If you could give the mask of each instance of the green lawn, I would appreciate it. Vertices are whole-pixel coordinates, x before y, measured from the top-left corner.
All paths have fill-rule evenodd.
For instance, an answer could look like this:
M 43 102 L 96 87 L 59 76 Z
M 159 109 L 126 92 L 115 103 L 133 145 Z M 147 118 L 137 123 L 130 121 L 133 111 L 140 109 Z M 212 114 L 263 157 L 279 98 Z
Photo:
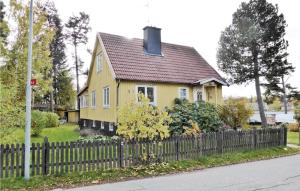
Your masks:
M 290 144 L 299 144 L 299 132 L 288 132 L 288 138 L 287 142 Z
M 74 124 L 65 124 L 63 125 L 58 126 L 60 127 L 51 128 L 47 128 L 43 129 L 41 134 L 37 137 L 31 137 L 31 142 L 34 143 L 39 143 L 43 142 L 45 136 L 47 136 L 49 142 L 70 141 L 74 141 L 78 139 L 80 135 L 79 133 L 80 132 L 75 130 L 78 128 L 78 125 Z M 17 141 L 14 143 L 24 143 L 24 129 L 16 129 L 14 133 L 14 139 L 15 137 Z M 1 145 L 2 144 L 7 144 L 5 143 L 0 140 Z
M 77 172 L 55 176 L 56 175 L 42 176 L 35 176 L 30 179 L 30 181 L 26 181 L 22 178 L 9 178 L 0 180 L 0 190 L 48 190 L 56 188 L 71 188 L 75 186 L 91 185 L 96 183 L 98 184 L 110 182 L 122 181 L 134 178 L 149 177 L 163 175 L 171 173 L 201 169 L 223 165 L 233 164 L 251 161 L 267 159 L 299 153 L 300 150 L 295 148 L 280 148 L 263 149 L 259 150 L 222 154 L 224 155 L 214 155 L 200 158 L 196 160 L 188 160 L 166 163 L 154 164 L 146 166 L 140 166 L 128 168 L 114 169 L 101 171 L 83 172 Z

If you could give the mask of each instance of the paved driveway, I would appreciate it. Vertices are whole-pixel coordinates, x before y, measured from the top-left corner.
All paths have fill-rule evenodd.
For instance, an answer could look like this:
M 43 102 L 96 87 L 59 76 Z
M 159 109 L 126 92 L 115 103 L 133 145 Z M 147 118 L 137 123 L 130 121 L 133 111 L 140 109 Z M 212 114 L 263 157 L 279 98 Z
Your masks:
M 300 191 L 300 155 L 295 155 L 287 157 L 268 160 L 235 165 L 220 167 L 173 175 L 142 179 L 116 183 L 90 186 L 81 188 L 71 189 L 77 191 L 155 191 L 256 191 L 260 190 L 265 191 L 265 190 L 280 191 Z

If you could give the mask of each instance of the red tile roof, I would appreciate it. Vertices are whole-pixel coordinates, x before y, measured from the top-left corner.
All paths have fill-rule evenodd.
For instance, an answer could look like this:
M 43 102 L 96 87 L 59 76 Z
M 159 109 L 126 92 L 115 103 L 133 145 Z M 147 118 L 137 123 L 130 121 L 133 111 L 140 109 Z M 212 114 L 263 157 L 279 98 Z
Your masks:
M 191 47 L 166 43 L 162 43 L 162 56 L 155 56 L 146 54 L 143 47 L 143 40 L 135 38 L 129 39 L 125 37 L 104 33 L 99 33 L 111 63 L 117 79 L 131 80 L 144 81 L 177 83 L 192 84 L 197 81 L 211 78 L 215 78 L 219 80 L 224 81 L 222 77 L 209 65 L 195 49 Z

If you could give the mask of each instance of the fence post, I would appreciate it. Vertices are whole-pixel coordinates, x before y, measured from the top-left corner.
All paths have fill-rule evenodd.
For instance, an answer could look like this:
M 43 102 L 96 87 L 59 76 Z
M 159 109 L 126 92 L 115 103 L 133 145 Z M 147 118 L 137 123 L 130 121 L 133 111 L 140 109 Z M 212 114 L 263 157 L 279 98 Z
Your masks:
M 179 138 L 177 135 L 175 138 L 175 146 L 176 158 L 177 162 L 179 159 Z
M 119 164 L 120 168 L 123 168 L 124 152 L 124 144 L 123 139 L 120 139 L 119 144 Z
M 49 146 L 48 137 L 45 137 L 44 140 L 43 146 L 42 161 L 42 173 L 43 175 L 47 175 L 48 174 L 49 164 L 49 157 L 50 151 Z
M 287 146 L 287 127 L 284 127 L 284 146 Z
M 253 129 L 253 148 L 256 149 L 257 147 L 257 130 L 255 126 Z
M 221 154 L 223 153 L 223 141 L 224 129 L 220 130 L 222 131 L 217 132 L 217 152 Z

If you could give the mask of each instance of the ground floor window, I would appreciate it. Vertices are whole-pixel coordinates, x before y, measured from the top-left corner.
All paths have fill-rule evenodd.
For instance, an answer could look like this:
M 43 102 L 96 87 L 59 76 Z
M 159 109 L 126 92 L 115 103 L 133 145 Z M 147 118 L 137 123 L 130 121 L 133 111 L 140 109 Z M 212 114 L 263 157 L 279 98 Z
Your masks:
M 180 87 L 182 88 L 179 88 L 179 98 L 182 99 L 188 99 L 188 88 L 184 87 Z
M 109 131 L 114 131 L 114 128 L 113 123 L 109 123 Z
M 156 91 L 155 93 L 156 88 L 152 86 L 137 86 L 137 93 L 141 93 L 145 95 L 145 98 L 146 96 L 149 100 L 151 105 L 152 104 L 155 105 L 156 103 Z M 140 101 L 139 99 L 138 101 Z
M 109 87 L 105 87 L 104 89 L 103 87 L 103 106 L 104 108 L 108 108 L 109 106 L 109 100 L 110 102 L 109 97 Z

